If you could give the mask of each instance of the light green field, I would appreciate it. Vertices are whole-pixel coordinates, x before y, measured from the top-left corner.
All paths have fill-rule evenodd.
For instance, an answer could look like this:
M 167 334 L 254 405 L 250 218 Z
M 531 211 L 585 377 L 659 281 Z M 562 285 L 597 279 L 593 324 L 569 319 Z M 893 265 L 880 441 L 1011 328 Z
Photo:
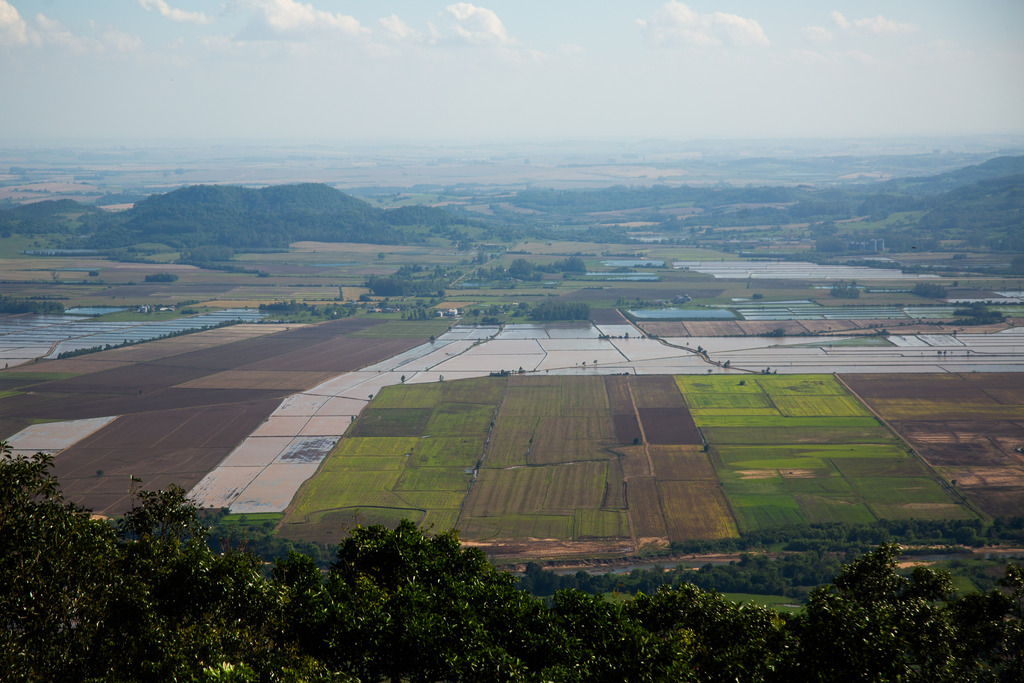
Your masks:
M 780 524 L 831 521 L 864 522 L 880 519 L 970 517 L 974 516 L 928 475 L 928 469 L 848 391 L 832 376 L 775 376 L 740 379 L 733 377 L 677 377 L 677 382 L 711 450 L 711 460 L 741 531 L 765 528 Z
M 419 439 L 413 450 L 410 466 L 419 468 L 451 466 L 466 468 L 475 466 L 483 453 L 484 440 L 481 434 L 471 436 L 447 437 L 433 437 Z
M 442 383 L 431 383 L 427 384 L 399 385 L 383 387 L 374 398 L 374 409 L 417 408 L 430 408 L 436 405 L 440 400 L 443 387 Z

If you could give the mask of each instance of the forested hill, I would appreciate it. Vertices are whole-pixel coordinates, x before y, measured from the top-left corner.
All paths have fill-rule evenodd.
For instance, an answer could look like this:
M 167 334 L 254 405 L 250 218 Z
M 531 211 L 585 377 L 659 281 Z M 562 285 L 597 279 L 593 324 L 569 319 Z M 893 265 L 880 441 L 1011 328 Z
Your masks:
M 191 248 L 203 245 L 218 245 L 236 248 L 283 247 L 294 241 L 306 240 L 392 244 L 410 241 L 405 227 L 431 228 L 436 232 L 449 232 L 462 222 L 440 208 L 418 207 L 383 210 L 326 185 L 309 183 L 251 189 L 234 186 L 190 186 L 161 195 L 154 195 L 140 202 L 132 209 L 120 214 L 98 216 L 95 221 L 95 234 L 89 245 L 98 248 L 114 248 L 142 242 L 161 242 L 177 248 Z
M 969 166 L 949 172 L 931 176 L 898 178 L 886 182 L 876 189 L 886 193 L 893 192 L 911 194 L 940 194 L 969 185 L 1024 174 L 1024 156 L 1003 156 L 992 159 L 981 164 Z

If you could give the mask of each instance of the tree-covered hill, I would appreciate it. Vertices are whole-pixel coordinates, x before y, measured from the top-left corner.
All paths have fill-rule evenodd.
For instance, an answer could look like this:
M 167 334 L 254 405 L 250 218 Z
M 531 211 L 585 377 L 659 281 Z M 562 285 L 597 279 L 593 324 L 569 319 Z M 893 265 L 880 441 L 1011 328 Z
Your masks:
M 57 233 L 72 234 L 82 219 L 99 214 L 100 210 L 90 205 L 82 204 L 69 199 L 63 199 L 28 203 L 5 210 L 0 210 L 0 235 L 7 236 L 11 234 L 50 234 Z
M 457 242 L 465 238 L 462 229 L 469 223 L 440 208 L 420 206 L 384 210 L 323 184 L 308 183 L 251 189 L 237 186 L 199 185 L 147 197 L 125 212 L 109 213 L 71 200 L 45 201 L 0 211 L 0 230 L 6 233 L 83 235 L 73 246 L 107 249 L 122 249 L 138 243 L 163 243 L 182 251 L 211 246 L 226 247 L 237 250 L 255 248 L 281 248 L 300 240 L 394 244 L 422 241 L 425 233 L 439 234 Z
M 461 222 L 442 209 L 428 207 L 388 210 L 377 209 L 363 201 L 322 184 L 300 184 L 252 189 L 234 186 L 193 186 L 145 199 L 129 211 L 98 219 L 91 245 L 98 248 L 114 248 L 138 242 L 162 242 L 178 248 L 191 248 L 203 245 L 227 246 L 235 249 L 281 247 L 299 240 L 393 244 L 409 241 L 411 237 L 402 227 L 425 227 L 445 231 Z
M 981 164 L 973 165 L 945 173 L 930 176 L 899 178 L 885 182 L 879 189 L 883 192 L 891 192 L 920 195 L 945 193 L 964 186 L 991 180 L 1024 174 L 1024 156 L 1003 156 L 992 159 Z

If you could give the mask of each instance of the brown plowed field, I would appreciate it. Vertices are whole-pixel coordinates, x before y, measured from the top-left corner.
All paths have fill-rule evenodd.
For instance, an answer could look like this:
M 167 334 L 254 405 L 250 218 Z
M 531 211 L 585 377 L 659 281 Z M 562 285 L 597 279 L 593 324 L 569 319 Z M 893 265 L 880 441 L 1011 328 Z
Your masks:
M 641 438 L 641 434 L 638 422 L 634 413 L 616 414 L 612 415 L 615 439 L 618 445 L 629 445 L 634 443 L 638 443 Z
M 280 399 L 292 392 L 276 390 L 202 389 L 185 389 L 169 388 L 140 394 L 92 394 L 34 393 L 0 400 L 0 411 L 10 410 L 13 416 L 30 418 L 35 417 L 53 420 L 66 420 L 171 410 L 189 407 L 250 401 L 271 397 Z
M 66 497 L 101 514 L 120 514 L 130 507 L 129 491 L 131 475 L 141 479 L 146 490 L 164 488 L 172 483 L 188 490 L 211 470 L 277 406 L 278 398 L 258 401 L 126 415 L 121 417 L 60 454 L 55 460 L 55 470 Z M 104 476 L 97 476 L 97 470 L 103 470 Z
M 620 315 L 617 309 L 613 308 L 592 308 L 590 312 L 590 320 L 594 323 L 600 325 L 604 324 L 609 325 L 615 325 L 628 324 L 626 320 Z
M 698 446 L 665 446 L 651 445 L 649 449 L 654 468 L 654 474 L 660 480 L 691 481 L 712 481 L 717 482 L 717 476 L 707 454 Z
M 629 392 L 628 384 L 629 378 L 625 376 L 605 376 L 605 386 L 612 415 L 629 414 L 634 414 L 634 406 L 631 398 Z
M 685 402 L 673 376 L 629 376 L 633 400 L 638 408 L 685 408 Z
M 688 411 L 684 408 L 639 408 L 638 412 L 648 444 L 702 444 L 703 441 Z
M 1 438 L 14 434 L 29 419 L 65 420 L 121 415 L 116 421 L 59 455 L 56 468 L 67 497 L 100 513 L 119 513 L 128 508 L 128 475 L 138 476 L 149 491 L 174 483 L 187 489 L 195 484 L 267 418 L 285 396 L 308 388 L 332 376 L 368 365 L 414 347 L 423 340 L 350 338 L 346 335 L 381 322 L 355 319 L 304 326 L 272 334 L 238 340 L 207 348 L 186 347 L 186 351 L 142 362 L 102 370 L 66 379 L 19 385 L 26 393 L 0 398 Z M 123 349 L 89 355 L 101 363 L 107 354 L 123 362 Z M 34 372 L 49 372 L 47 362 L 31 366 Z
M 630 516 L 633 521 L 636 535 L 640 537 L 651 538 L 668 538 L 668 532 L 657 488 L 657 480 L 652 476 L 647 477 L 631 477 L 626 483 L 626 496 Z
M 1020 463 L 1011 448 L 1005 449 L 992 437 L 1001 437 L 1009 445 L 1024 444 L 1024 427 L 1016 423 L 1002 421 L 982 423 L 934 420 L 936 421 L 898 421 L 893 423 L 902 436 L 913 444 L 916 450 L 933 466 L 950 466 L 963 465 L 982 466 L 1015 465 Z
M 342 320 L 229 343 L 218 347 L 191 351 L 161 359 L 33 385 L 30 393 L 0 398 L 0 414 L 45 419 L 77 419 L 251 400 L 272 396 L 282 396 L 312 386 L 330 375 L 357 369 L 413 347 L 419 339 L 364 339 L 341 336 L 379 323 L 379 321 Z M 266 386 L 252 385 L 245 389 L 183 389 L 174 387 L 190 382 L 202 384 L 202 378 L 222 372 L 239 370 L 287 371 L 313 373 L 304 377 L 310 384 L 300 387 L 292 381 L 283 389 L 278 375 L 268 375 Z M 47 372 L 47 363 L 31 366 L 39 372 Z
M 983 511 L 992 515 L 1019 515 L 1024 513 L 1024 456 L 1015 449 L 1024 446 L 1024 391 L 1019 373 L 864 375 L 843 375 L 842 380 L 898 432 L 926 462 L 957 481 L 955 486 Z

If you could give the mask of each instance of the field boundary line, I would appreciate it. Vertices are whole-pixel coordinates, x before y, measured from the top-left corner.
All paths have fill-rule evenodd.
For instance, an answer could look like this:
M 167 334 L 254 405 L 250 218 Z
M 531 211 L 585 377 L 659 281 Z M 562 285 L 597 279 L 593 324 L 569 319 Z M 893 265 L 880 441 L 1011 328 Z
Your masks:
M 907 448 L 909 453 L 927 469 L 944 490 L 951 494 L 955 499 L 960 501 L 965 507 L 984 521 L 991 521 L 990 517 L 977 509 L 967 497 L 953 486 L 935 470 L 933 466 L 922 457 L 912 445 L 904 439 L 900 433 L 867 402 L 848 385 L 838 373 L 833 373 L 833 375 L 841 385 L 863 405 Z
M 510 382 L 506 376 L 503 392 L 501 398 L 495 407 L 493 416 L 488 429 L 487 436 L 485 439 L 481 455 L 473 469 L 473 476 L 468 485 L 459 508 L 459 513 L 456 519 L 455 525 L 458 529 L 463 519 L 464 511 L 466 503 L 470 495 L 472 487 L 476 483 L 481 465 L 486 457 L 493 433 L 495 424 L 501 408 L 505 401 Z
M 626 323 L 632 327 L 640 334 L 641 338 L 648 338 L 648 336 L 643 329 L 639 327 L 636 323 L 631 320 L 624 314 L 622 312 L 620 308 L 616 307 L 614 310 Z

